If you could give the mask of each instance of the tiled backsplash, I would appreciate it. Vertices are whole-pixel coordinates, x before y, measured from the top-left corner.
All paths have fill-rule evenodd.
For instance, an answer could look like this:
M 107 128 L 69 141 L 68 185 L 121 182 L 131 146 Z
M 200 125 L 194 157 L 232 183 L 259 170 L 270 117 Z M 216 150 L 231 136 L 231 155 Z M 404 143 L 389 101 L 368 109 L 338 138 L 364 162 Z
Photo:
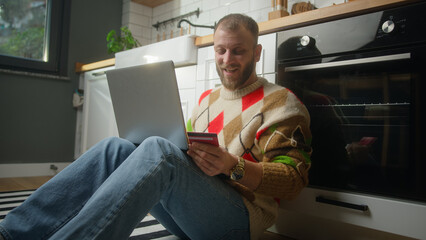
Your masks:
M 199 16 L 193 15 L 187 18 L 192 23 L 200 25 L 213 25 L 223 16 L 230 13 L 243 13 L 249 15 L 257 22 L 263 22 L 268 20 L 268 14 L 271 10 L 271 0 L 174 0 L 165 4 L 152 8 L 135 3 L 130 0 L 123 0 L 123 10 L 122 25 L 129 27 L 135 37 L 139 40 L 142 45 L 145 45 L 173 37 L 190 33 L 200 36 L 212 34 L 214 30 L 207 28 L 197 28 L 191 27 L 186 23 L 182 23 L 182 32 L 177 26 L 177 21 L 171 23 L 157 30 L 151 25 L 195 11 L 200 10 Z M 345 2 L 345 0 L 311 0 L 309 1 L 317 7 L 324 7 Z M 288 0 L 288 6 L 290 10 L 293 4 L 303 0 Z

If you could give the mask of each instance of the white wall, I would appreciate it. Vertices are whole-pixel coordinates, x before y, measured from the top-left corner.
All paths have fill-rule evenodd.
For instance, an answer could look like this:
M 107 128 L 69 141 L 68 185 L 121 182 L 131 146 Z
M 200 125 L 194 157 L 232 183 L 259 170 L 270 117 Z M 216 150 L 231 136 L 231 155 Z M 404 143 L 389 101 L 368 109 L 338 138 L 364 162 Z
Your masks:
M 135 3 L 130 0 L 123 0 L 123 14 L 122 25 L 129 27 L 135 37 L 139 40 L 142 45 L 145 45 L 156 42 L 158 35 L 162 41 L 164 33 L 166 39 L 170 38 L 171 32 L 173 32 L 173 37 L 179 36 L 181 30 L 177 28 L 177 21 L 157 31 L 152 25 L 158 22 L 161 22 L 200 9 L 200 14 L 198 18 L 194 15 L 186 19 L 195 24 L 202 25 L 212 25 L 225 15 L 232 13 L 244 13 L 251 17 L 257 22 L 263 22 L 268 20 L 268 14 L 271 10 L 271 0 L 174 0 L 154 8 L 147 7 L 140 4 Z M 208 35 L 213 33 L 213 29 L 203 28 L 191 28 L 189 33 L 188 24 L 184 23 L 182 25 L 184 28 L 183 34 L 191 33 L 200 36 Z M 310 0 L 316 7 L 324 7 L 345 2 L 345 0 Z M 289 10 L 293 4 L 302 0 L 288 0 Z

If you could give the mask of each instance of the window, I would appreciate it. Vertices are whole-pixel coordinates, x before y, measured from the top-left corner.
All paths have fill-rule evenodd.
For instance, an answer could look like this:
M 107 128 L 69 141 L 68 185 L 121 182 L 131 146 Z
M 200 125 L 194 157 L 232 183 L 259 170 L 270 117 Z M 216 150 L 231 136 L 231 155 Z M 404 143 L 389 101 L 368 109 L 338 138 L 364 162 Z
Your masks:
M 61 60 L 66 59 L 64 56 L 65 51 L 60 50 L 64 48 L 63 33 L 65 21 L 64 6 L 64 1 L 58 0 L 0 0 L 0 68 L 44 73 L 57 74 L 61 74 Z

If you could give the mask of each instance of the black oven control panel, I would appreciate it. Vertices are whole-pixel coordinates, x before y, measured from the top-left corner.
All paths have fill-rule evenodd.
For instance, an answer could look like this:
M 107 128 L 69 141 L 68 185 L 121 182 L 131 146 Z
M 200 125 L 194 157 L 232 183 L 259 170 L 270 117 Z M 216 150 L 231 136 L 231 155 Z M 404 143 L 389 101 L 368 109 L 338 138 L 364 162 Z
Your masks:
M 400 17 L 392 15 L 388 17 L 388 20 L 385 20 L 381 25 L 378 30 L 377 34 L 377 38 L 379 38 L 385 36 L 386 34 L 390 34 L 396 32 L 399 34 L 405 34 L 405 32 L 407 20 L 408 19 L 403 16 Z
M 416 38 L 416 36 L 407 35 L 407 27 L 410 23 L 414 27 L 418 28 L 420 35 L 422 30 L 422 24 L 417 24 L 422 22 L 422 18 L 424 19 L 421 14 L 416 14 L 411 11 L 415 9 L 413 9 L 411 7 L 403 8 L 398 11 L 394 10 L 384 11 L 377 31 L 376 38 L 377 40 L 391 38 L 397 38 L 393 41 L 397 41 L 403 38 Z M 411 34 L 416 34 L 415 32 Z M 417 10 L 414 11 L 417 12 Z
M 384 11 L 382 12 L 382 16 L 378 27 L 375 39 L 376 43 L 371 45 L 379 46 L 394 45 L 410 44 L 422 42 L 426 42 L 426 26 L 423 24 L 426 20 L 425 11 L 426 13 L 426 4 L 421 3 Z

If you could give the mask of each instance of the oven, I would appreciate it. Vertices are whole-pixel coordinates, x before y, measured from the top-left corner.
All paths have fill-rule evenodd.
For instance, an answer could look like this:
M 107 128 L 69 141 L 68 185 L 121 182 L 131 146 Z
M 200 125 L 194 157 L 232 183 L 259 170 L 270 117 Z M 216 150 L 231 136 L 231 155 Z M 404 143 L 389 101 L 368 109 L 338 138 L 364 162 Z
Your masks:
M 318 211 L 317 217 L 324 217 L 335 221 L 333 209 L 344 212 L 355 211 L 358 216 L 352 217 L 349 213 L 344 222 L 403 236 L 426 239 L 426 232 L 417 222 L 425 222 L 426 210 L 426 158 L 424 153 L 425 97 L 424 91 L 426 78 L 426 3 L 418 3 L 401 7 L 284 31 L 277 34 L 277 83 L 286 87 L 296 94 L 309 110 L 311 117 L 312 145 L 313 149 L 308 191 L 301 196 L 309 199 L 299 200 L 313 205 L 299 207 L 309 209 L 314 206 L 325 208 Z M 389 221 L 389 217 L 399 218 L 389 213 L 401 211 L 405 214 L 414 213 L 403 221 Z M 366 218 L 355 223 L 350 218 L 357 219 L 361 216 Z M 400 230 L 404 224 L 412 226 Z M 292 207 L 296 207 L 295 203 L 287 203 Z M 425 215 L 416 218 L 420 212 Z M 384 204 L 390 201 L 395 204 Z

